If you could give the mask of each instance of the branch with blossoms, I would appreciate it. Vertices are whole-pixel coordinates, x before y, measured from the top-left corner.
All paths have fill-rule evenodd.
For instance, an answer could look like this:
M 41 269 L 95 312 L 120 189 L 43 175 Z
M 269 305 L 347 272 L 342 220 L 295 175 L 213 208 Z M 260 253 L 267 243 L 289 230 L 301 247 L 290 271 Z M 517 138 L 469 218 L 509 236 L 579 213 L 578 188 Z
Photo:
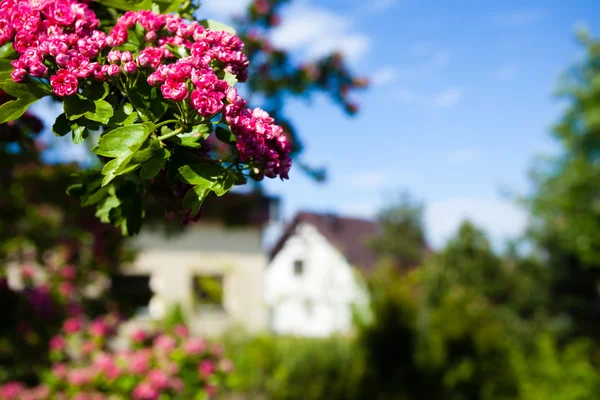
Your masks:
M 171 12 L 183 5 L 183 1 L 165 2 L 100 0 L 95 2 L 68 0 L 1 0 L 0 8 L 0 88 L 14 99 L 0 106 L 0 123 L 16 120 L 23 115 L 31 104 L 46 96 L 62 102 L 64 111 L 56 120 L 53 130 L 56 135 L 63 136 L 71 133 L 75 144 L 84 141 L 93 133 L 100 132 L 98 143 L 93 149 L 104 165 L 101 171 L 85 171 L 77 176 L 78 183 L 69 188 L 69 193 L 79 197 L 83 206 L 95 206 L 100 220 L 120 227 L 125 235 L 138 233 L 144 216 L 144 199 L 152 194 L 155 178 L 165 175 L 169 185 L 188 186 L 181 205 L 188 218 L 197 215 L 204 199 L 211 193 L 221 197 L 234 186 L 265 177 L 287 179 L 291 163 L 289 141 L 283 131 L 265 111 L 258 109 L 250 110 L 233 85 L 247 80 L 249 61 L 243 50 L 244 44 L 229 27 L 214 21 L 187 21 Z

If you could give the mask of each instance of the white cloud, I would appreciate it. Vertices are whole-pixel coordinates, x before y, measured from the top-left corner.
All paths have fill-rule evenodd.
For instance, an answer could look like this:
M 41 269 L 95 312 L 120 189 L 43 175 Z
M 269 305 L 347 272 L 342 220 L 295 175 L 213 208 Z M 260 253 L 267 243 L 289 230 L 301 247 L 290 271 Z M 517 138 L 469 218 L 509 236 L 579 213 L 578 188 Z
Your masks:
M 214 14 L 225 17 L 230 17 L 242 14 L 250 4 L 253 0 L 202 0 L 201 4 L 200 13 L 206 12 Z
M 499 81 L 509 81 L 517 77 L 520 71 L 520 66 L 514 63 L 510 63 L 499 67 L 493 73 L 493 78 Z
M 310 6 L 304 3 L 297 3 L 285 10 L 282 24 L 272 32 L 271 39 L 274 45 L 286 49 L 304 51 L 308 57 L 317 58 L 333 51 L 341 51 L 348 59 L 357 60 L 370 48 L 370 39 L 362 33 L 355 33 L 353 21 L 349 18 L 320 7 Z
M 513 27 L 530 25 L 538 22 L 542 20 L 545 16 L 545 11 L 538 9 L 531 9 L 527 10 L 523 10 L 515 11 L 498 15 L 495 18 L 496 22 L 500 25 Z
M 474 148 L 462 148 L 464 149 L 459 149 L 449 152 L 447 156 L 448 160 L 453 163 L 461 163 L 459 164 L 467 163 L 479 160 L 481 156 L 480 152 Z
M 505 239 L 513 238 L 523 233 L 527 224 L 528 217 L 526 212 L 511 202 L 489 197 L 463 197 L 431 202 L 426 206 L 425 215 L 425 222 L 430 243 L 435 248 L 443 247 L 448 239 L 456 232 L 463 221 L 467 219 L 486 232 L 494 244 L 501 244 Z
M 457 105 L 461 100 L 463 96 L 463 91 L 459 88 L 453 87 L 442 91 L 432 97 L 432 107 L 438 109 L 445 109 L 453 107 Z
M 389 84 L 396 80 L 397 75 L 397 71 L 393 67 L 387 66 L 388 67 L 383 67 L 375 71 L 370 78 L 370 82 L 375 86 L 384 86 Z

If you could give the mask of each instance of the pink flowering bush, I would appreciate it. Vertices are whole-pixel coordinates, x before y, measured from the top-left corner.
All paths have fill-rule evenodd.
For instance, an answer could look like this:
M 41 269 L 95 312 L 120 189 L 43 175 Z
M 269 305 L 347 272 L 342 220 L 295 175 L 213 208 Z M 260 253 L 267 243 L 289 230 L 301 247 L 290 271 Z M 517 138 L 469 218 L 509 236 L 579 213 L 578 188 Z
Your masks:
M 233 363 L 224 357 L 222 347 L 217 344 L 210 344 L 202 339 L 190 336 L 186 327 L 180 324 L 167 332 L 150 332 L 139 330 L 132 333 L 125 344 L 116 342 L 119 319 L 111 314 L 90 320 L 78 316 L 64 321 L 62 332 L 51 340 L 50 344 L 53 363 L 50 369 L 42 375 L 42 383 L 32 389 L 19 382 L 8 382 L 0 387 L 0 400 L 83 399 L 103 400 L 114 399 L 152 400 L 161 399 L 211 399 L 223 390 L 227 376 L 233 371 Z
M 100 219 L 121 227 L 124 234 L 137 234 L 144 215 L 143 199 L 166 188 L 156 183 L 157 176 L 167 174 L 167 185 L 187 185 L 180 207 L 187 218 L 197 215 L 204 199 L 210 192 L 222 197 L 233 185 L 245 183 L 248 178 L 259 180 L 265 177 L 287 179 L 291 165 L 289 140 L 271 116 L 261 109 L 250 109 L 233 85 L 247 80 L 249 61 L 244 52 L 244 44 L 227 26 L 211 21 L 190 21 L 166 12 L 177 10 L 179 1 L 154 5 L 146 1 L 135 3 L 101 0 L 97 2 L 69 0 L 1 0 L 0 9 L 0 88 L 15 99 L 0 106 L 0 123 L 14 120 L 22 115 L 32 103 L 48 95 L 62 102 L 64 110 L 52 128 L 56 135 L 71 134 L 77 144 L 94 132 L 101 131 L 97 146 L 93 150 L 105 164 L 101 171 L 88 171 L 79 175 L 79 183 L 70 187 L 70 193 L 81 198 L 82 206 L 95 205 Z

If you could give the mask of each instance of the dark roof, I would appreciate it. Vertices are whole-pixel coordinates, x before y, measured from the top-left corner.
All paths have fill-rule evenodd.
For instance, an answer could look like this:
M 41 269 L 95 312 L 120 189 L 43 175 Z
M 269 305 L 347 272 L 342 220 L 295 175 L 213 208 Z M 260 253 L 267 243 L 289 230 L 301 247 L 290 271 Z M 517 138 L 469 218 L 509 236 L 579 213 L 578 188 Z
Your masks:
M 286 228 L 284 232 L 270 251 L 270 257 L 272 260 L 275 256 L 283 247 L 288 238 L 293 235 L 297 225 L 304 222 L 312 225 L 335 247 L 345 256 L 349 263 L 363 270 L 368 270 L 375 266 L 377 259 L 375 254 L 368 245 L 369 240 L 375 238 L 378 233 L 378 226 L 376 222 L 370 220 L 337 216 L 333 214 L 321 214 L 305 212 L 300 212 Z

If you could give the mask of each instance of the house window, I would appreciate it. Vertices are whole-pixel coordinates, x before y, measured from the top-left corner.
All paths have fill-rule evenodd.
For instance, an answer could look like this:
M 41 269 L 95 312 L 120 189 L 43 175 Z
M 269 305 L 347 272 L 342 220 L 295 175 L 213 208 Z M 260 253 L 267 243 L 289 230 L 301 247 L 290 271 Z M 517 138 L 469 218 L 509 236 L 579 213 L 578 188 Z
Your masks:
M 194 304 L 197 309 L 205 311 L 224 311 L 224 300 L 223 281 L 224 279 L 222 275 L 193 275 L 193 284 Z
M 301 260 L 297 260 L 295 261 L 294 262 L 294 273 L 296 276 L 300 276 L 303 274 L 304 270 L 304 262 Z

